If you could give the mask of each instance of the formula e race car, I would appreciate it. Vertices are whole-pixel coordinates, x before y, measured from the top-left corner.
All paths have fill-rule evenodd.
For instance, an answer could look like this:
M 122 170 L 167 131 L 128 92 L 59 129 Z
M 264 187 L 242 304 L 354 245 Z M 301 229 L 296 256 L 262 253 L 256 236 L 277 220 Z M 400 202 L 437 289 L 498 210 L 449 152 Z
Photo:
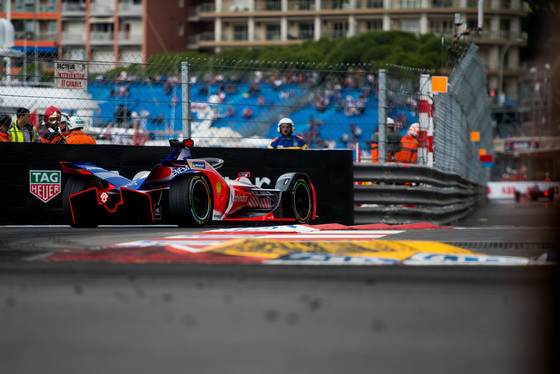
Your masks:
M 96 227 L 100 224 L 176 224 L 181 227 L 200 227 L 211 221 L 255 220 L 306 223 L 316 218 L 316 199 L 314 187 L 307 174 L 294 172 L 281 175 L 277 180 L 274 189 L 264 189 L 251 184 L 248 172 L 241 172 L 236 180 L 225 179 L 216 171 L 224 164 L 224 160 L 217 158 L 192 159 L 190 148 L 194 145 L 191 139 L 182 140 L 172 139 L 169 144 L 176 148 L 149 172 L 138 173 L 132 180 L 88 162 L 61 162 L 63 172 L 72 174 L 64 187 L 63 196 L 63 212 L 67 223 L 73 227 Z
M 526 198 L 532 201 L 536 201 L 542 198 L 547 200 L 554 201 L 555 193 L 555 187 L 551 186 L 546 189 L 541 189 L 537 183 L 531 187 L 528 187 L 525 194 L 517 190 L 515 192 L 515 199 L 518 203 L 522 198 Z

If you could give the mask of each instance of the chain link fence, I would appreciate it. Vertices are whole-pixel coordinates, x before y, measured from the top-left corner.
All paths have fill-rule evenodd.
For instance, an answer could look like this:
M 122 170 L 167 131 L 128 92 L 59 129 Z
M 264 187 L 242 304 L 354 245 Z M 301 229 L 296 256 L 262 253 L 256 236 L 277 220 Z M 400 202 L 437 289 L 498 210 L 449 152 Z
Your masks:
M 493 155 L 494 151 L 493 136 L 493 128 L 487 88 L 485 65 L 484 61 L 476 54 L 477 47 L 472 43 L 461 60 L 456 66 L 449 78 L 448 93 L 435 95 L 434 114 L 435 129 L 434 134 L 434 166 L 443 171 L 454 172 L 469 180 L 477 182 L 482 185 L 487 183 L 489 176 L 489 171 L 479 162 L 481 154 Z M 471 133 L 478 133 L 479 140 L 472 140 Z
M 403 135 L 411 124 L 419 122 L 419 104 L 421 97 L 420 77 L 433 72 L 403 67 L 351 64 L 331 66 L 320 63 L 304 64 L 270 61 L 239 61 L 212 59 L 183 59 L 167 55 L 158 56 L 146 64 L 138 64 L 121 57 L 121 63 L 115 63 L 112 54 L 104 62 L 100 55 L 93 61 L 55 61 L 45 58 L 32 61 L 17 55 L 3 58 L 0 92 L 0 110 L 14 115 L 17 107 L 26 107 L 35 115 L 32 120 L 36 124 L 40 123 L 45 109 L 52 104 L 70 115 L 79 115 L 86 121 L 85 132 L 95 137 L 98 144 L 167 145 L 170 138 L 191 137 L 197 146 L 266 148 L 278 134 L 277 123 L 283 117 L 290 117 L 295 124 L 295 132 L 305 139 L 309 149 L 351 148 L 363 163 L 370 159 L 370 142 L 378 127 L 383 131 L 387 116 L 395 121 L 395 130 Z M 492 138 L 489 109 L 485 102 L 486 86 L 483 63 L 470 50 L 450 77 L 450 93 L 435 96 L 434 133 L 434 166 L 445 171 L 452 171 L 473 180 L 480 180 L 483 171 L 478 160 L 477 146 L 470 141 L 470 131 L 481 131 L 481 143 L 490 154 Z M 381 91 L 379 84 L 380 70 L 386 73 Z

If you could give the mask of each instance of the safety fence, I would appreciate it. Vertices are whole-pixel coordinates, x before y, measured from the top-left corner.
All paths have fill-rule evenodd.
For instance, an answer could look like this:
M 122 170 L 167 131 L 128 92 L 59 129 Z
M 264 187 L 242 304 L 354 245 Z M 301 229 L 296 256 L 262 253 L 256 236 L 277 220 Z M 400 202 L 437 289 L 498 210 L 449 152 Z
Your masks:
M 97 55 L 97 61 L 39 61 L 32 69 L 16 58 L 11 58 L 10 69 L 4 68 L 3 84 L 0 88 L 1 110 L 15 113 L 16 107 L 25 107 L 37 115 L 32 119 L 36 125 L 48 106 L 53 105 L 71 115 L 79 115 L 87 122 L 85 132 L 95 136 L 100 144 L 131 144 L 136 139 L 135 145 L 165 145 L 170 137 L 189 136 L 195 138 L 197 144 L 207 146 L 265 148 L 278 135 L 277 124 L 282 117 L 290 117 L 296 125 L 296 133 L 305 139 L 309 148 L 325 149 L 342 148 L 359 149 L 365 159 L 369 157 L 369 142 L 379 123 L 379 69 L 391 69 L 391 78 L 387 83 L 386 115 L 396 121 L 396 130 L 405 133 L 410 124 L 418 122 L 419 75 L 428 72 L 417 69 L 378 66 L 374 63 L 329 65 L 320 62 L 299 64 L 276 61 L 237 61 L 231 60 L 182 58 L 167 55 L 159 56 L 144 64 L 129 63 L 124 56 L 119 64 L 100 61 L 101 56 Z M 36 65 L 41 66 L 39 77 Z M 108 56 L 107 61 L 112 61 L 113 56 Z

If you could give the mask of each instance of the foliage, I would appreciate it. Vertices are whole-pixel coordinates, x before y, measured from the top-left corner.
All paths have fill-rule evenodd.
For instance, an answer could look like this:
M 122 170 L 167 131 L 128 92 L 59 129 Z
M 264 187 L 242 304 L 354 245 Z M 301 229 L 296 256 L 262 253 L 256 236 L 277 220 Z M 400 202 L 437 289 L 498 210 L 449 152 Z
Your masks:
M 212 56 L 197 52 L 177 53 L 164 53 L 153 56 L 148 62 L 145 74 L 154 75 L 165 73 L 170 74 L 180 74 L 180 61 L 206 58 L 223 63 L 227 61 L 252 61 L 268 68 L 293 66 L 305 70 L 305 66 L 320 63 L 331 65 L 348 64 L 394 64 L 409 67 L 430 69 L 437 70 L 442 64 L 442 52 L 439 37 L 429 34 L 418 36 L 412 33 L 396 31 L 370 32 L 350 38 L 327 39 L 323 38 L 317 41 L 307 40 L 301 43 L 284 46 L 268 46 L 261 48 L 239 48 L 227 49 Z M 448 52 L 444 51 L 447 59 Z M 174 70 L 170 71 L 171 65 Z

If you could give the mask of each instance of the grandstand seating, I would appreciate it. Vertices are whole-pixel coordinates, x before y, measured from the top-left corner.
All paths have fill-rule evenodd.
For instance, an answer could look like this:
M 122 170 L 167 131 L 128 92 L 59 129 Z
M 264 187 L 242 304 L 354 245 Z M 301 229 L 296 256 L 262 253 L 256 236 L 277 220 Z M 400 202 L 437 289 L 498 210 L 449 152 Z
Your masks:
M 280 88 L 276 88 L 269 84 L 261 84 L 259 95 L 249 95 L 249 85 L 240 82 L 235 92 L 226 92 L 223 102 L 213 102 L 209 98 L 218 92 L 218 86 L 209 86 L 209 90 L 200 92 L 201 83 L 191 85 L 191 101 L 195 107 L 197 103 L 207 103 L 213 107 L 212 126 L 218 128 L 228 127 L 244 136 L 254 135 L 271 138 L 278 137 L 276 121 L 282 116 L 290 117 L 296 125 L 296 132 L 302 135 L 308 129 L 310 116 L 324 123 L 319 129 L 319 134 L 322 139 L 336 141 L 336 147 L 344 147 L 345 143 L 340 141 L 344 133 L 349 133 L 349 124 L 353 123 L 363 130 L 359 139 L 364 147 L 378 126 L 378 101 L 372 94 L 366 103 L 364 113 L 353 116 L 346 116 L 343 109 L 332 103 L 321 112 L 316 108 L 311 100 L 315 98 L 312 92 L 297 84 L 285 84 Z M 168 86 L 161 82 L 150 83 L 140 82 L 129 82 L 127 95 L 119 95 L 118 88 L 127 87 L 122 85 L 117 87 L 114 82 L 96 82 L 89 85 L 88 90 L 94 100 L 99 103 L 100 111 L 93 122 L 114 122 L 114 112 L 120 106 L 125 106 L 132 112 L 149 113 L 145 122 L 147 131 L 156 139 L 158 133 L 170 128 L 176 131 L 182 130 L 182 96 L 180 85 Z M 417 121 L 417 113 L 413 110 L 396 110 L 397 115 L 404 114 L 409 125 Z M 361 90 L 341 90 L 341 98 L 350 96 L 354 99 L 358 98 Z M 245 119 L 243 115 L 243 108 L 251 108 L 253 112 L 251 118 Z M 226 115 L 228 107 L 234 108 L 234 115 Z M 264 105 L 257 102 L 260 94 L 264 97 Z M 289 98 L 280 98 L 281 93 L 289 93 Z M 198 119 L 195 109 L 192 118 Z M 406 134 L 406 128 L 402 128 L 402 134 Z

